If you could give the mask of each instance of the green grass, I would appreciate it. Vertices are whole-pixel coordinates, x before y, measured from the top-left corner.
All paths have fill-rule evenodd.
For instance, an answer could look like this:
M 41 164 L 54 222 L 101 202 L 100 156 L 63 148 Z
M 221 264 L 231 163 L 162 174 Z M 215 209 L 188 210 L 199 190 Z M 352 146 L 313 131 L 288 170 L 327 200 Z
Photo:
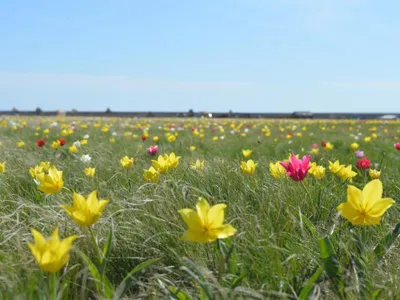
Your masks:
M 15 129 L 7 119 L 0 128 L 0 161 L 6 161 L 6 172 L 0 175 L 0 298 L 15 298 L 44 299 L 48 296 L 47 275 L 41 272 L 27 246 L 32 240 L 30 229 L 35 228 L 47 236 L 58 225 L 61 237 L 78 234 L 69 264 L 60 272 L 62 288 L 59 296 L 64 299 L 104 298 L 97 290 L 95 280 L 77 251 L 82 251 L 95 262 L 96 255 L 88 230 L 77 225 L 59 206 L 72 203 L 72 191 L 86 195 L 96 188 L 101 199 L 111 200 L 94 228 L 101 247 L 105 244 L 109 230 L 113 232 L 112 248 L 108 257 L 107 275 L 112 285 L 118 286 L 126 275 L 140 263 L 153 258 L 161 258 L 159 262 L 137 273 L 131 286 L 125 293 L 126 297 L 138 299 L 199 298 L 203 295 L 217 299 L 281 298 L 296 299 L 319 267 L 331 263 L 340 268 L 341 274 L 329 279 L 329 269 L 324 268 L 321 276 L 311 283 L 310 293 L 322 299 L 342 299 L 372 298 L 375 292 L 382 299 L 398 299 L 400 256 L 397 252 L 397 240 L 378 262 L 372 250 L 399 222 L 399 152 L 392 146 L 396 141 L 391 135 L 399 135 L 399 123 L 340 121 L 256 120 L 187 120 L 78 119 L 75 133 L 65 137 L 68 143 L 56 151 L 51 148 L 51 142 L 60 137 L 61 124 L 71 125 L 72 119 L 59 120 L 59 127 L 51 128 L 44 147 L 39 149 L 35 143 L 54 120 L 39 118 L 15 119 L 18 128 L 26 120 L 26 127 Z M 358 132 L 360 148 L 373 163 L 379 163 L 385 196 L 393 198 L 396 202 L 385 214 L 379 226 L 355 227 L 336 213 L 336 207 L 346 200 L 346 184 L 328 171 L 328 161 L 339 159 L 341 163 L 355 165 L 357 159 L 350 146 Z M 225 220 L 237 229 L 237 235 L 218 243 L 199 244 L 179 240 L 186 227 L 177 210 L 194 207 L 199 196 L 205 197 L 211 204 L 226 203 Z M 290 153 L 308 155 L 314 142 L 320 145 L 322 140 L 329 141 L 335 146 L 331 152 L 320 147 L 319 155 L 312 155 L 312 161 L 327 167 L 326 177 L 319 181 L 308 175 L 303 184 L 287 178 L 275 181 L 268 172 L 268 163 L 286 159 Z M 159 136 L 160 154 L 173 152 L 182 157 L 177 168 L 161 175 L 158 183 L 145 183 L 142 170 L 150 167 L 152 158 L 145 151 L 154 136 Z M 28 171 L 41 161 L 49 161 L 64 172 L 64 187 L 60 193 L 46 197 L 38 190 Z M 258 165 L 255 175 L 247 176 L 240 171 L 241 149 L 253 149 L 251 157 Z M 322 259 L 319 241 L 327 235 L 331 241 L 337 260 Z M 97 168 L 94 179 L 87 178 L 82 171 L 86 166 L 78 158 L 83 154 L 89 154 L 93 160 L 88 166 Z M 174 144 L 166 140 L 164 130 L 171 124 L 182 128 Z M 74 141 L 82 139 L 85 134 L 89 134 L 88 144 L 80 147 L 76 155 L 69 153 L 68 148 Z M 126 155 L 135 157 L 135 165 L 130 170 L 122 169 L 118 160 Z M 361 171 L 352 184 L 361 188 L 371 179 Z M 191 169 L 189 165 L 198 159 L 205 160 L 205 170 L 201 172 Z M 144 142 L 140 139 L 142 132 L 135 127 L 138 123 L 149 128 L 150 137 Z M 378 136 L 368 143 L 363 140 L 374 126 Z M 112 124 L 108 132 L 102 132 L 94 123 Z M 204 130 L 204 139 L 192 134 L 192 127 Z M 230 124 L 246 124 L 231 134 Z M 108 141 L 114 131 L 118 134 L 113 145 Z M 15 145 L 20 139 L 26 143 L 21 150 Z M 260 130 L 266 126 L 270 129 L 270 137 Z M 124 136 L 124 131 L 136 134 L 136 138 Z M 220 259 L 228 256 L 227 263 L 222 265 Z M 250 125 L 247 134 L 243 136 L 245 125 Z M 295 133 L 290 140 L 285 137 L 290 132 Z M 188 150 L 191 145 L 197 146 L 195 151 Z M 224 137 L 213 142 L 213 136 Z M 81 124 L 88 124 L 90 128 L 81 128 Z M 233 252 L 226 255 L 233 244 Z

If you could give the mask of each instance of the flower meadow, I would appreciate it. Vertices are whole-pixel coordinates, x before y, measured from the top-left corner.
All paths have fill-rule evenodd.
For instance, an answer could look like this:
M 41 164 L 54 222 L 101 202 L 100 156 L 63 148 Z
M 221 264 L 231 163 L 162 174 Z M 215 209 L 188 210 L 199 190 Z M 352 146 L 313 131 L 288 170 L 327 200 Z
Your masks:
M 7 117 L 0 120 L 0 299 L 344 299 L 396 299 L 400 297 L 400 258 L 397 238 L 400 233 L 399 195 L 400 187 L 400 121 L 217 119 L 154 119 Z

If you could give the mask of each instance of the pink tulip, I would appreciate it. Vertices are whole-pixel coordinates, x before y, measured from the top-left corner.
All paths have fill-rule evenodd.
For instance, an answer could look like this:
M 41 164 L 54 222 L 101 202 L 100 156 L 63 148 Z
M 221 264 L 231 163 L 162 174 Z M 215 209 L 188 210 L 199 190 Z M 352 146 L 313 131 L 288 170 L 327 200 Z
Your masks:
M 158 145 L 154 145 L 156 146 L 150 146 L 150 147 L 146 149 L 147 153 L 151 155 L 156 155 L 158 151 Z
M 310 168 L 309 164 L 311 156 L 309 155 L 305 156 L 304 155 L 302 159 L 298 159 L 294 154 L 291 154 L 289 161 L 289 163 L 284 162 L 280 162 L 281 165 L 286 169 L 287 175 L 296 181 L 301 181 L 306 177 L 307 173 Z

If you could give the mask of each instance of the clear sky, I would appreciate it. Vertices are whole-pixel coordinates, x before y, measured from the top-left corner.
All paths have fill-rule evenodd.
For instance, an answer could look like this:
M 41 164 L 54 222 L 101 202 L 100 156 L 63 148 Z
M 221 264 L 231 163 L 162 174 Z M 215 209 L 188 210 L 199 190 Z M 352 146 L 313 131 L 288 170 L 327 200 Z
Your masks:
M 45 110 L 63 109 L 94 110 L 101 111 L 109 107 L 114 111 L 130 110 L 139 111 L 201 111 L 289 112 L 303 110 L 318 112 L 400 112 L 400 0 L 350 0 L 169 0 L 72 0 L 66 1 L 18 0 L 0 1 L 0 109 L 33 109 L 39 107 Z

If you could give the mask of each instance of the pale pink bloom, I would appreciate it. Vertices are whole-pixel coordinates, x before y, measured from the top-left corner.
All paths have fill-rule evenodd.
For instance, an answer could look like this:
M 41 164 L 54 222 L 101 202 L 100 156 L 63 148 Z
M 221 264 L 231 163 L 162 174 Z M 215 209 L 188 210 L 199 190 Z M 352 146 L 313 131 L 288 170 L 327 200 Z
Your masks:
M 309 155 L 305 156 L 304 155 L 302 159 L 298 159 L 294 154 L 291 154 L 289 161 L 289 163 L 285 162 L 280 162 L 281 165 L 286 169 L 287 175 L 296 181 L 302 181 L 306 176 L 308 171 L 311 167 L 309 163 L 310 163 L 310 160 L 311 156 Z

